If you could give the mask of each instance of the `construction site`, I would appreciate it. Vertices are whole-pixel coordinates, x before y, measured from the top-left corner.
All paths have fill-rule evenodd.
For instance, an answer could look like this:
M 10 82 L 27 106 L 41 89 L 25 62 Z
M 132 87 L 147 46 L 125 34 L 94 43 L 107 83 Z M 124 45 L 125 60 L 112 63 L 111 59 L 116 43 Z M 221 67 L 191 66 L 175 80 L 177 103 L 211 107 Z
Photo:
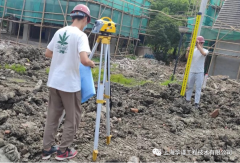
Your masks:
M 49 98 L 49 89 L 47 84 L 51 59 L 45 57 L 45 50 L 57 30 L 73 23 L 70 14 L 76 4 L 85 4 L 91 10 L 91 21 L 84 32 L 88 35 L 90 49 L 94 48 L 98 35 L 92 32 L 96 20 L 106 16 L 116 23 L 116 32 L 111 34 L 110 48 L 111 92 L 110 122 L 111 142 L 108 146 L 106 142 L 107 105 L 101 105 L 97 162 L 203 162 L 239 162 L 240 142 L 240 114 L 238 110 L 240 106 L 240 79 L 240 35 L 239 20 L 240 0 L 207 0 L 202 19 L 201 35 L 206 39 L 204 46 L 210 52 L 205 61 L 205 74 L 208 74 L 208 80 L 201 93 L 200 109 L 196 109 L 193 103 L 186 102 L 185 97 L 180 95 L 186 69 L 186 61 L 179 61 L 176 71 L 176 80 L 170 81 L 174 68 L 175 59 L 169 65 L 160 60 L 144 57 L 148 54 L 155 55 L 146 40 L 149 31 L 148 27 L 151 20 L 151 14 L 159 11 L 151 10 L 152 1 L 144 0 L 26 0 L 0 0 L 0 16 L 1 20 L 0 31 L 0 162 L 42 162 L 43 135 L 46 122 Z M 94 137 L 97 115 L 97 96 L 94 96 L 82 104 L 81 121 L 76 133 L 72 146 L 78 153 L 76 157 L 65 161 L 70 162 L 93 162 Z M 188 12 L 177 15 L 169 15 L 164 13 L 167 17 L 177 19 L 179 15 L 185 19 L 188 30 L 183 36 L 187 38 L 181 46 L 182 50 L 180 56 L 184 56 L 194 34 L 196 17 L 201 7 L 201 0 L 192 0 L 188 8 Z M 96 63 L 96 67 L 92 69 L 92 73 L 96 90 L 98 90 L 98 81 L 101 47 L 98 46 L 92 60 Z M 56 144 L 60 144 L 63 133 L 64 123 L 57 130 L 55 140 Z M 56 160 L 53 156 L 45 162 L 55 162 Z

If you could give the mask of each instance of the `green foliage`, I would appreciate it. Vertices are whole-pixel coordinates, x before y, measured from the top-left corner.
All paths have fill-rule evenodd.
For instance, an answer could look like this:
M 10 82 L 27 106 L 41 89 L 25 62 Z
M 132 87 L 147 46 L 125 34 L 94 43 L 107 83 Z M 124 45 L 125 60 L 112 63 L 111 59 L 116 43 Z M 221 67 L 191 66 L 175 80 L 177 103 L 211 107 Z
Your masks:
M 156 59 L 158 60 L 162 60 L 168 63 L 170 59 L 175 58 L 170 56 L 176 53 L 176 49 L 177 49 L 180 38 L 180 35 L 178 27 L 180 26 L 184 26 L 186 22 L 184 21 L 178 21 L 167 16 L 161 13 L 157 13 L 159 14 L 152 15 L 150 21 L 147 34 L 151 35 L 153 36 L 147 36 L 146 40 L 148 44 L 153 50 Z M 153 0 L 151 1 L 152 5 L 152 9 L 161 11 L 167 14 L 174 15 L 174 14 L 178 14 L 180 12 L 187 12 L 188 10 L 189 4 L 189 0 Z M 177 18 L 181 19 L 181 16 Z
M 133 86 L 142 85 L 149 82 L 151 81 L 138 81 L 133 78 L 127 78 L 123 76 L 125 75 L 119 74 L 111 74 L 110 81 L 116 83 L 123 84 L 125 86 Z M 95 68 L 93 68 L 92 71 L 93 78 L 96 83 L 98 80 L 99 68 L 97 67 Z M 102 82 L 103 78 L 103 70 L 101 70 L 101 77 L 100 79 Z
M 23 66 L 19 64 L 15 64 L 11 65 L 6 64 L 5 67 L 6 69 L 10 69 L 20 74 L 24 74 L 26 72 L 26 68 Z
M 128 55 L 125 57 L 133 60 L 136 60 L 138 58 L 134 55 Z
M 113 71 L 117 71 L 116 70 L 119 65 L 120 64 L 112 64 L 111 72 Z
M 187 12 L 188 10 L 189 4 L 189 0 L 151 0 L 152 8 L 152 9 L 157 10 L 159 10 L 171 15 L 174 15 L 184 11 Z
M 171 83 L 171 84 L 175 83 L 176 84 L 182 85 L 182 81 L 178 81 L 175 77 L 176 76 L 171 75 L 173 76 L 170 76 L 169 80 L 163 81 L 165 82 L 160 83 L 160 85 L 165 86 Z
M 129 54 L 133 54 L 134 52 L 134 44 L 130 43 L 130 45 L 128 47 Z
M 125 85 L 129 86 L 127 85 L 133 85 L 133 84 L 135 80 L 132 78 L 126 78 L 121 74 L 112 74 L 111 77 L 111 82 L 119 83 Z
M 151 83 L 153 81 L 141 81 L 140 80 L 139 85 L 143 85 L 147 83 Z
M 162 15 L 163 14 L 158 14 L 150 23 L 148 28 L 152 30 L 147 33 L 154 36 L 149 36 L 147 37 L 147 41 L 150 45 L 152 48 L 154 53 L 157 60 L 160 60 L 167 61 L 167 57 L 168 51 L 172 49 L 177 46 L 179 42 L 180 36 L 178 29 L 178 25 L 179 26 L 176 22 L 169 18 Z
M 94 81 L 98 81 L 99 69 L 99 67 L 94 67 L 96 68 L 91 69 Z M 101 69 L 101 80 L 103 80 L 103 73 L 104 73 L 103 69 Z
M 100 57 L 95 57 L 91 59 L 93 62 L 100 62 Z
M 46 69 L 46 74 L 49 74 L 50 68 L 48 66 Z
M 112 74 L 111 77 L 111 82 L 120 83 L 118 84 L 123 84 L 124 86 L 128 86 L 132 87 L 133 86 L 143 85 L 143 84 L 151 82 L 152 81 L 137 81 L 136 79 L 132 78 L 127 78 L 125 77 L 121 74 Z

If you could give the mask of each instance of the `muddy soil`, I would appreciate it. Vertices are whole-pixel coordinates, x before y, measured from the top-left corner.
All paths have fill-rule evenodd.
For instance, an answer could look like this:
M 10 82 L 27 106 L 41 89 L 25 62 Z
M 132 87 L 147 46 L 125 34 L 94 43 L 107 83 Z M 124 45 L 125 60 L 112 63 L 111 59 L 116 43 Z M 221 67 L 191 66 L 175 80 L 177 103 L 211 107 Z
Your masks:
M 104 105 L 102 108 L 99 147 L 99 153 L 97 161 L 108 162 L 127 162 L 131 156 L 135 156 L 142 162 L 151 162 L 155 161 L 168 162 L 176 161 L 187 162 L 191 161 L 222 162 L 234 162 L 239 161 L 240 143 L 240 114 L 238 110 L 240 107 L 240 90 L 238 85 L 224 80 L 214 81 L 216 83 L 224 82 L 232 85 L 226 89 L 220 89 L 213 87 L 213 80 L 210 80 L 208 86 L 202 93 L 201 104 L 199 110 L 195 109 L 192 104 L 186 103 L 183 97 L 180 96 L 181 86 L 176 84 L 170 84 L 167 86 L 160 86 L 159 81 L 167 80 L 172 72 L 173 67 L 166 66 L 161 63 L 146 59 L 139 59 L 135 61 L 126 59 L 113 62 L 119 62 L 120 67 L 116 70 L 129 77 L 136 75 L 138 80 L 151 78 L 154 82 L 130 88 L 115 83 L 111 83 L 112 89 L 111 128 L 112 140 L 109 146 L 106 145 L 106 126 L 106 109 Z M 41 161 L 42 140 L 46 118 L 47 105 L 48 99 L 47 76 L 46 69 L 50 64 L 50 60 L 46 59 L 40 49 L 12 46 L 5 46 L 0 49 L 0 63 L 2 67 L 0 70 L 0 148 L 6 157 L 11 161 Z M 92 157 L 96 112 L 96 98 L 94 97 L 82 105 L 83 111 L 81 123 L 74 140 L 72 147 L 78 150 L 78 155 L 72 161 L 92 161 Z M 25 74 L 19 74 L 11 70 L 3 68 L 5 64 L 14 64 L 12 63 L 25 65 L 26 69 Z M 63 128 L 62 126 L 58 131 L 55 139 L 57 144 L 60 142 Z M 137 65 L 130 70 L 125 69 L 121 67 L 125 61 L 130 62 L 125 64 L 126 67 L 130 65 Z M 161 150 L 162 156 L 155 156 L 152 151 L 155 148 Z M 219 115 L 214 118 L 209 114 L 218 108 Z M 182 66 L 177 72 L 180 78 L 183 76 L 184 68 Z M 137 113 L 132 111 L 133 108 L 138 109 Z M 50 162 L 56 161 L 52 156 Z M 160 80 L 160 74 L 165 76 Z M 206 151 L 216 153 L 206 153 Z

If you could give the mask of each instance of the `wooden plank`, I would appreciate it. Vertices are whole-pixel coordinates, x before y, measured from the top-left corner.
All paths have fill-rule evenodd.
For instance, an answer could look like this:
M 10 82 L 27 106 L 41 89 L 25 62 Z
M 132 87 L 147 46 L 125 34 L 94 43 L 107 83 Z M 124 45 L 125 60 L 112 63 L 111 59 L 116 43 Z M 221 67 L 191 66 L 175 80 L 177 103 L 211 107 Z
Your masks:
M 240 72 L 240 64 L 239 67 L 237 76 L 237 80 L 239 80 Z
M 2 17 L 1 21 L 2 19 L 1 24 L 0 30 L 3 30 L 2 29 L 3 22 L 4 12 L 5 14 L 7 0 L 5 0 L 3 13 L 2 16 Z M 0 38 L 1 36 L 1 31 L 0 32 Z
M 39 41 L 39 49 L 41 47 L 42 33 L 42 26 L 43 28 L 42 24 L 43 26 L 44 16 L 45 12 L 46 0 L 44 0 L 44 4 L 43 8 L 42 17 L 40 30 L 40 34 L 39 38 L 40 36 Z
M 23 10 L 24 12 L 25 4 L 25 0 L 23 1 L 23 5 L 21 15 L 20 21 L 21 23 L 22 22 Z M 18 33 L 17 38 L 17 42 L 18 42 L 20 30 L 20 23 L 19 24 Z
M 215 50 L 217 41 L 219 38 L 220 30 L 221 30 L 219 27 L 218 33 L 215 44 L 213 45 L 215 45 L 214 48 L 211 60 L 208 71 L 208 75 L 211 68 L 213 60 L 214 57 L 215 59 L 217 58 L 213 56 L 215 55 Z M 214 74 L 215 66 L 215 64 L 216 60 L 214 62 L 214 68 L 212 70 L 212 74 Z M 222 25 L 222 24 L 221 23 L 221 25 Z

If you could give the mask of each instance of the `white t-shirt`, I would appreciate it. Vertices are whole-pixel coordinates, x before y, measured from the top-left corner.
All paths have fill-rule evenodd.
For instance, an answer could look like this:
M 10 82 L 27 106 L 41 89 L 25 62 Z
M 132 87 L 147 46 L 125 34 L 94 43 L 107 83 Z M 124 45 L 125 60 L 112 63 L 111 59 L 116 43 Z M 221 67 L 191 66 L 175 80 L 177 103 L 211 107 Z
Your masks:
M 200 51 L 199 51 L 197 47 L 194 49 L 193 58 L 192 56 L 192 61 L 191 65 L 190 72 L 195 73 L 197 73 L 204 72 L 204 68 L 205 58 L 206 56 L 202 55 Z M 206 52 L 207 56 L 208 55 L 209 51 L 208 50 L 203 48 L 204 52 Z
M 66 26 L 66 27 L 59 29 L 55 34 L 51 41 L 47 47 L 49 50 L 53 51 L 53 57 L 52 57 L 50 69 L 48 79 L 47 86 L 50 87 L 66 92 L 77 92 L 81 90 L 81 84 L 79 68 L 80 64 L 80 57 L 79 53 L 83 51 L 89 53 L 91 52 L 87 35 L 76 27 L 70 26 Z

